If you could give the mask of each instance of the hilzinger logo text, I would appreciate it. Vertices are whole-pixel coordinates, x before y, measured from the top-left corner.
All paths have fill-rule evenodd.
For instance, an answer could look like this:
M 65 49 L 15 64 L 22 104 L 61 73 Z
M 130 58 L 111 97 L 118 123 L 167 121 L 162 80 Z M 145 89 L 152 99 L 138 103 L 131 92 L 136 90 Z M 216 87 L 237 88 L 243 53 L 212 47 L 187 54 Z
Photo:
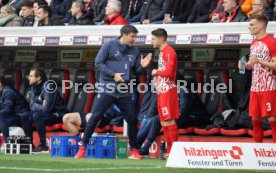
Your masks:
M 205 149 L 202 147 L 197 149 L 193 147 L 188 148 L 184 147 L 184 152 L 185 156 L 205 157 L 207 156 L 213 157 L 213 159 L 218 159 L 220 157 L 227 157 L 225 156 L 229 155 L 234 159 L 240 159 L 240 155 L 241 157 L 243 154 L 242 149 L 240 147 L 236 146 L 232 146 L 232 149 L 228 150 L 225 150 Z

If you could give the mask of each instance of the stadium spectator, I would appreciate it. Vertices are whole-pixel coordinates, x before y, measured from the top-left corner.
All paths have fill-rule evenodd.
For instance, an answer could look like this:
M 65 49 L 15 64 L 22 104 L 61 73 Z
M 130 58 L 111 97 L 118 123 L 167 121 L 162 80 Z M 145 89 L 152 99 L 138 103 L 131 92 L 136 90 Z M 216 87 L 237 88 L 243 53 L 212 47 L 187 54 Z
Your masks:
M 223 4 L 224 0 L 218 0 L 217 6 L 216 7 L 210 15 L 209 18 L 210 18 L 210 22 L 220 22 L 221 18 L 225 15 L 225 10 L 224 12 Z M 239 5 L 242 5 L 245 1 L 246 0 L 239 0 Z
M 196 0 L 193 7 L 191 12 L 187 20 L 188 23 L 202 23 L 209 22 L 209 16 L 211 13 L 215 8 L 218 0 Z
M 39 136 L 40 142 L 39 146 L 32 151 L 35 152 L 39 152 L 48 151 L 48 147 L 46 144 L 46 125 L 51 125 L 61 123 L 63 115 L 66 113 L 66 105 L 57 89 L 55 88 L 54 83 L 50 83 L 47 79 L 46 75 L 44 71 L 40 69 L 33 68 L 31 69 L 28 77 L 29 83 L 31 87 L 30 96 L 30 112 L 26 112 L 21 115 L 22 126 L 26 135 L 32 139 L 34 138 L 32 136 L 33 132 L 32 123 L 36 123 L 36 128 Z
M 61 22 L 66 23 L 68 23 L 69 22 L 71 18 L 70 9 L 72 5 L 73 1 L 74 0 L 51 0 L 50 6 L 52 10 L 52 13 L 56 15 L 61 17 Z
M 94 0 L 89 10 L 88 11 L 89 16 L 93 19 L 93 22 L 98 23 L 103 21 L 105 17 L 106 10 L 105 9 L 107 4 L 107 0 Z
M 44 0 L 34 0 L 33 7 L 33 9 L 35 17 L 34 25 L 32 26 L 38 26 L 39 20 L 38 22 L 37 16 L 37 12 L 40 6 L 48 6 L 48 3 Z
M 267 17 L 268 20 L 271 21 L 273 20 L 273 8 L 272 10 L 271 5 L 269 1 L 267 0 L 255 0 L 253 4 L 252 5 L 252 14 L 257 14 L 261 15 L 262 14 Z
M 94 23 L 89 19 L 87 14 L 85 10 L 85 5 L 83 1 L 82 0 L 78 0 L 74 2 L 73 2 L 72 6 L 70 12 L 71 10 L 72 17 L 70 21 L 69 20 L 69 25 L 93 25 Z
M 21 3 L 21 11 L 20 11 L 22 18 L 23 16 L 22 26 L 33 26 L 34 24 L 35 18 L 33 10 L 33 2 L 29 0 L 26 0 Z
M 179 105 L 178 101 L 177 88 L 175 82 L 176 78 L 177 60 L 176 53 L 174 49 L 167 44 L 167 30 L 160 28 L 159 29 L 152 31 L 152 39 L 153 47 L 160 50 L 158 61 L 158 69 L 153 69 L 152 74 L 154 77 L 154 84 L 157 91 L 157 104 L 160 121 L 164 131 L 164 137 L 167 144 L 167 151 L 162 157 L 166 159 L 169 155 L 173 142 L 178 141 L 178 128 L 175 120 L 179 118 Z
M 118 69 L 122 69 L 121 65 L 125 66 L 123 62 L 127 60 L 129 61 L 129 67 L 123 72 L 130 74 L 130 70 L 134 72 L 138 75 L 143 71 L 143 67 L 146 67 L 149 63 L 151 59 L 151 54 L 144 58 L 140 58 L 139 49 L 133 46 L 138 30 L 134 26 L 128 25 L 122 27 L 120 31 L 121 35 L 120 37 L 109 41 L 104 44 L 101 48 L 97 55 L 95 62 L 95 67 L 99 72 L 99 82 L 98 82 L 101 87 L 98 92 L 94 99 L 93 103 L 92 116 L 86 126 L 82 141 L 83 144 L 80 148 L 78 152 L 75 157 L 78 158 L 84 158 L 86 153 L 86 146 L 104 112 L 115 102 L 116 102 L 124 115 L 126 120 L 128 124 L 128 131 L 130 150 L 130 159 L 142 159 L 142 157 L 139 153 L 137 147 L 136 139 L 137 135 L 137 117 L 135 111 L 135 106 L 132 100 L 132 95 L 129 89 L 120 92 L 117 87 L 120 84 L 129 84 L 130 76 L 131 75 L 123 77 L 123 73 L 118 73 Z
M 19 14 L 21 7 L 21 5 L 20 5 L 22 1 L 23 0 L 9 0 L 6 5 L 8 5 L 14 8 L 17 15 L 18 14 Z
M 274 3 L 274 9 L 273 7 L 274 15 L 274 21 L 276 21 L 276 0 Z
M 173 2 L 173 0 L 149 0 L 149 1 L 143 15 L 142 15 L 141 19 L 141 23 L 144 24 L 150 24 L 155 22 L 160 23 L 162 23 L 163 18 L 164 20 L 164 15 L 167 14 L 171 14 L 172 10 Z
M 276 143 L 276 104 L 275 100 L 276 94 L 276 76 L 275 72 L 276 68 L 276 40 L 271 36 L 267 34 L 266 29 L 268 22 L 267 18 L 263 15 L 259 15 L 251 14 L 250 19 L 249 30 L 251 34 L 255 36 L 255 38 L 252 42 L 250 48 L 250 55 L 249 60 L 246 64 L 246 69 L 252 70 L 252 82 L 250 95 L 249 110 L 249 114 L 252 118 L 253 130 L 253 136 L 254 142 L 263 142 L 263 126 L 262 119 L 267 118 L 271 127 L 272 131 L 272 138 L 274 143 Z M 239 68 L 241 68 L 241 64 L 239 60 Z
M 6 6 L 2 6 L 0 12 L 0 26 L 5 27 L 12 27 L 21 26 L 22 22 L 22 18 L 18 16 L 15 12 L 15 9 L 12 7 L 8 5 L 4 5 Z
M 5 142 L 7 142 L 7 139 L 9 135 L 9 126 L 17 126 L 21 125 L 20 116 L 23 113 L 29 111 L 29 106 L 23 95 L 14 89 L 6 85 L 4 78 L 0 75 L 0 129 L 3 135 Z
M 224 0 L 223 6 L 226 13 L 223 17 L 222 16 L 221 22 L 243 22 L 247 21 L 247 16 L 242 12 L 240 7 L 238 3 L 238 0 Z
M 172 16 L 169 18 L 163 19 L 163 23 L 165 24 L 176 23 L 187 23 L 187 20 L 191 12 L 194 5 L 195 1 L 185 0 L 175 0 L 174 2 Z
M 39 21 L 38 26 L 60 26 L 64 25 L 63 21 L 62 23 L 59 17 L 53 14 L 52 15 L 52 11 L 50 7 L 48 6 L 40 6 L 37 12 L 37 15 L 36 16 L 38 20 Z
M 141 18 L 147 6 L 148 2 L 148 0 L 143 0 L 143 4 L 141 6 L 138 10 L 140 11 L 136 13 L 138 14 L 131 17 L 132 16 L 126 16 L 126 21 L 127 19 L 128 23 L 136 24 L 140 24 Z
M 122 17 L 120 13 L 121 9 L 121 2 L 117 0 L 109 0 L 105 9 L 106 11 L 105 16 L 106 14 L 106 18 L 104 20 L 104 24 L 107 25 L 127 25 L 127 21 Z
M 141 16 L 140 14 L 140 19 L 137 17 L 135 16 L 139 15 L 140 12 L 143 6 L 145 0 L 130 0 L 129 4 L 128 4 L 124 18 L 129 22 L 139 22 L 139 20 L 140 22 Z

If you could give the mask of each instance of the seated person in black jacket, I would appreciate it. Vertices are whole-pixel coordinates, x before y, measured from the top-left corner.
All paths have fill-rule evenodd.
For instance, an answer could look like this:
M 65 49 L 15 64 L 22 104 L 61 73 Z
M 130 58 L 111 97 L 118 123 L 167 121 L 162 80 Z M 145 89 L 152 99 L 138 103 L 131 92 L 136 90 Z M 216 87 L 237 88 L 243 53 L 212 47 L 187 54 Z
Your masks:
M 25 112 L 29 111 L 29 106 L 23 95 L 14 89 L 10 87 L 5 85 L 5 81 L 3 77 L 1 75 L 0 80 L 0 128 L 6 142 L 7 142 L 7 138 L 9 135 L 9 126 L 17 126 L 21 124 L 20 119 L 20 115 Z
M 61 123 L 63 115 L 66 113 L 66 106 L 62 98 L 55 85 L 56 84 L 49 81 L 45 81 L 47 80 L 45 72 L 39 69 L 34 68 L 31 69 L 28 77 L 29 83 L 31 85 L 30 96 L 30 106 L 31 112 L 26 112 L 21 115 L 22 122 L 22 126 L 26 135 L 32 139 L 33 130 L 32 125 L 33 121 L 36 125 L 36 127 L 40 140 L 40 146 L 32 151 L 34 152 L 48 151 L 48 146 L 46 146 L 46 125 L 51 125 Z
M 92 25 L 95 23 L 91 20 L 90 20 L 87 14 L 85 9 L 85 5 L 83 1 L 79 0 L 78 0 L 73 3 L 70 11 L 71 11 L 72 18 L 71 19 L 69 22 L 69 25 Z
M 31 1 L 26 0 L 21 3 L 21 9 L 20 13 L 23 18 L 22 25 L 23 26 L 33 26 L 34 24 L 35 18 L 33 8 L 33 2 Z
M 60 26 L 65 25 L 63 24 L 65 23 L 61 22 L 60 17 L 53 14 L 51 8 L 48 6 L 40 6 L 37 12 L 37 15 L 36 16 L 38 20 L 39 21 L 38 26 Z

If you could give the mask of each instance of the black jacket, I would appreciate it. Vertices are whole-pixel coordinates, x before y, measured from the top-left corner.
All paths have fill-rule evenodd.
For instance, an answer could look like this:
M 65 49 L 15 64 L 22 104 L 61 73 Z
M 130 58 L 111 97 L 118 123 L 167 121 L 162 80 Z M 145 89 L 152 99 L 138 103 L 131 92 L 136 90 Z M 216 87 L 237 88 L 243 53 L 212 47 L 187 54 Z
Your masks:
M 64 115 L 62 114 L 66 113 L 66 105 L 61 97 L 60 93 L 57 91 L 59 90 L 51 91 L 52 90 L 50 89 L 54 87 L 51 84 L 47 83 L 41 83 L 41 84 L 33 86 L 31 86 L 30 97 L 30 107 L 31 111 L 35 112 L 39 111 L 46 112 L 53 114 Z M 50 90 L 47 90 L 48 87 Z
M 49 24 L 47 26 L 63 26 L 64 24 L 65 23 L 61 22 L 60 17 L 55 15 L 54 15 L 52 16 L 51 16 L 49 20 Z M 38 26 L 46 26 L 46 25 L 43 24 L 45 23 L 40 22 L 39 21 Z
M 232 13 L 236 13 L 231 15 L 234 17 L 231 22 L 246 22 L 248 19 L 246 15 L 246 14 L 243 13 L 240 7 L 238 7 L 236 11 Z M 229 13 L 226 13 L 225 16 L 222 17 L 222 22 L 225 22 L 225 19 L 226 21 L 229 15 Z M 236 16 L 233 16 L 234 15 Z
M 88 11 L 88 15 L 91 16 L 92 16 L 94 22 L 100 22 L 104 20 L 105 14 L 105 8 L 107 4 L 107 0 L 94 0 L 94 1 L 91 7 Z
M 69 11 L 70 11 L 72 4 L 73 1 L 71 0 L 52 0 L 50 6 L 53 12 L 53 14 L 57 15 L 62 16 L 61 21 L 64 23 L 68 23 L 70 21 L 71 17 L 71 15 Z
M 164 18 L 164 14 L 167 13 L 171 13 L 173 4 L 173 0 L 149 0 L 148 4 L 144 13 L 141 18 L 141 22 L 142 24 L 143 20 L 149 19 L 150 23 L 157 21 L 162 21 Z
M 196 1 L 190 0 L 175 0 L 172 13 L 172 16 L 174 16 L 173 21 L 179 21 L 181 23 L 186 23 L 189 16 L 192 10 L 193 6 L 195 2 Z
M 23 26 L 33 26 L 34 25 L 35 17 L 36 16 L 33 15 L 29 16 L 25 18 L 23 18 L 22 25 Z
M 16 90 L 8 86 L 5 86 L 3 90 L 0 94 L 0 116 L 3 115 L 13 115 L 17 114 L 18 115 L 24 112 L 29 111 L 29 106 L 23 95 Z
M 219 0 L 196 0 L 196 2 L 194 4 L 193 8 L 189 17 L 187 21 L 189 23 L 202 23 L 209 22 L 209 16 L 215 8 L 218 1 Z
M 84 15 L 80 16 L 77 20 L 76 17 L 72 16 L 71 21 L 70 19 L 69 25 L 94 25 L 94 22 L 91 20 L 89 19 L 87 14 L 82 14 Z

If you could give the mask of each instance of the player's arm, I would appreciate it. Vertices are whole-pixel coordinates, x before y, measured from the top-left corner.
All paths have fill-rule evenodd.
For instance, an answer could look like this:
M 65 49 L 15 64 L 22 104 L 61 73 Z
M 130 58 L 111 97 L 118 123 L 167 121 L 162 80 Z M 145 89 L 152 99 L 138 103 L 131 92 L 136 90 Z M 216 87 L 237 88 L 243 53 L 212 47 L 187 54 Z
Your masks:
M 258 59 L 258 58 L 252 56 L 251 58 L 250 56 L 249 62 L 250 62 L 254 64 L 254 63 L 258 63 L 262 65 L 263 66 L 267 67 L 268 68 L 276 71 L 276 56 L 271 58 L 273 59 L 269 62 L 262 59 Z
M 268 68 L 276 71 L 276 57 L 272 57 L 272 60 L 269 62 L 265 61 L 262 59 L 258 59 L 258 63 Z

